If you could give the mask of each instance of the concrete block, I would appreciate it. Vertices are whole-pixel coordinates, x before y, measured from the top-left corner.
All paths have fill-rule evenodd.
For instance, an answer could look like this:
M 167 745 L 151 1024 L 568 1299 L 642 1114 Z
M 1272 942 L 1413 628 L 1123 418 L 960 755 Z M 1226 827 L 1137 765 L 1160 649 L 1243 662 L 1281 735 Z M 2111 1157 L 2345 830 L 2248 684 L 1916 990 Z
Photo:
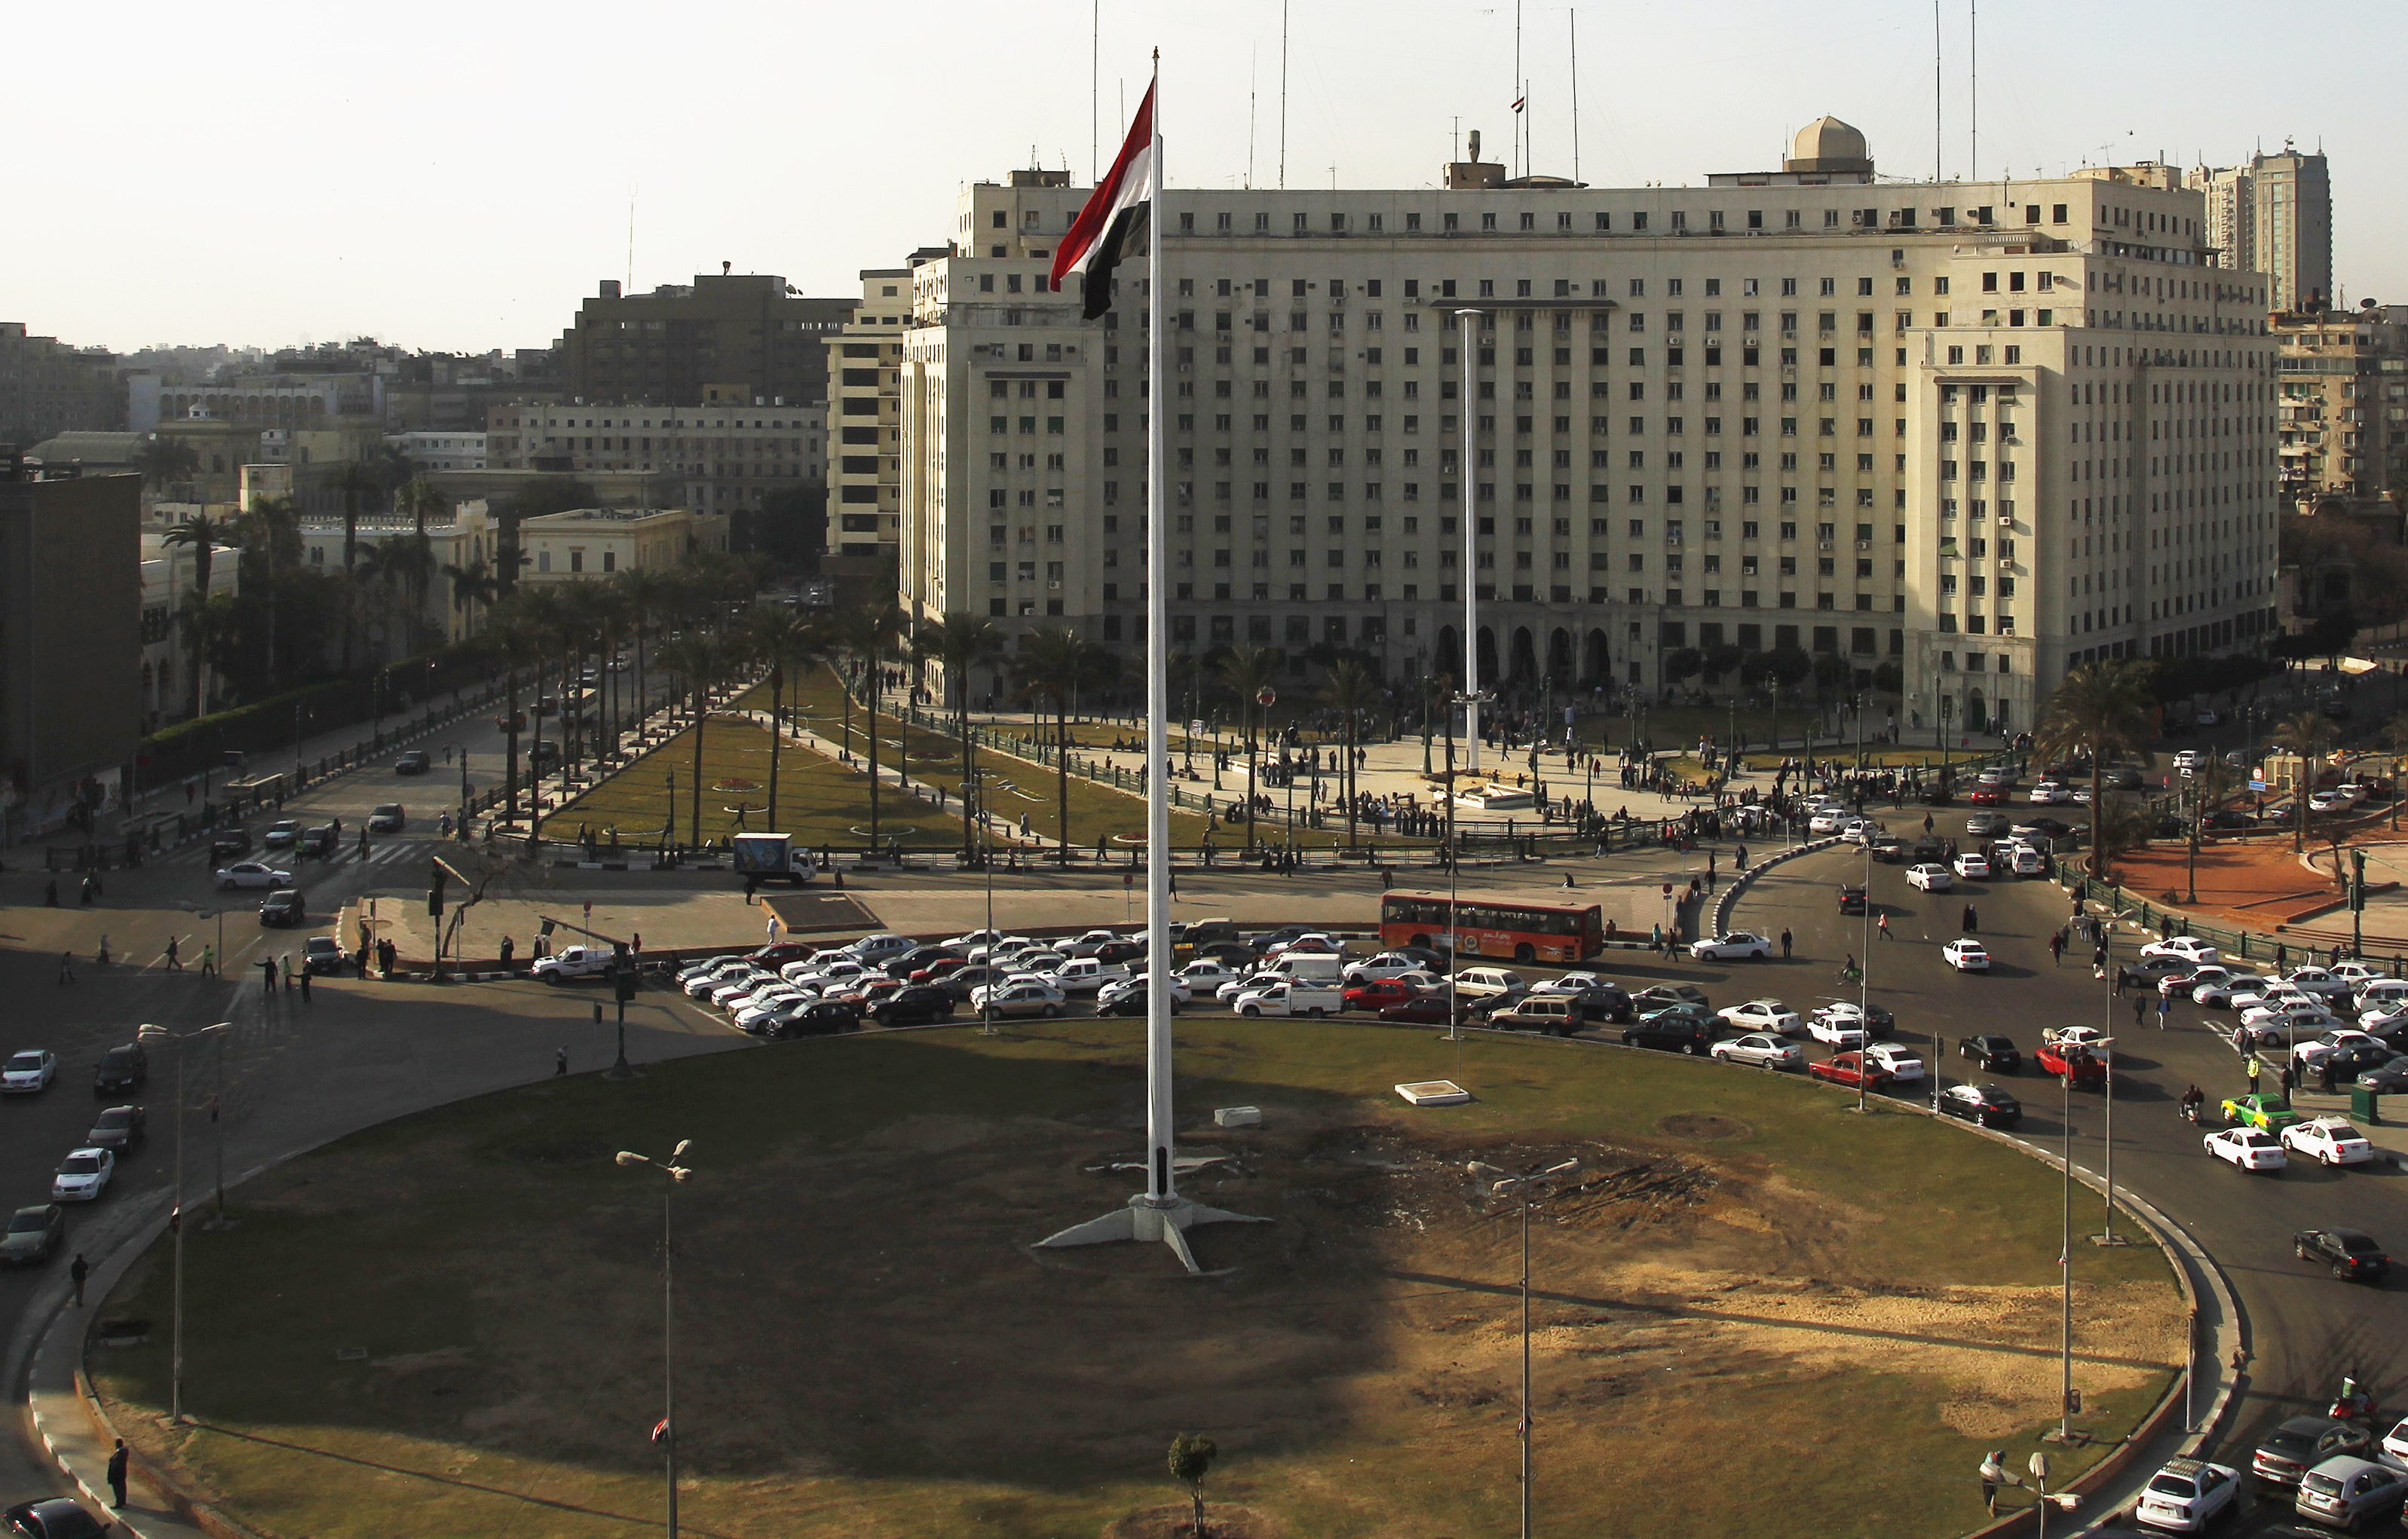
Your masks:
M 1215 1125 L 1225 1129 L 1260 1127 L 1263 1120 L 1261 1109 L 1253 1105 L 1217 1108 L 1213 1115 Z

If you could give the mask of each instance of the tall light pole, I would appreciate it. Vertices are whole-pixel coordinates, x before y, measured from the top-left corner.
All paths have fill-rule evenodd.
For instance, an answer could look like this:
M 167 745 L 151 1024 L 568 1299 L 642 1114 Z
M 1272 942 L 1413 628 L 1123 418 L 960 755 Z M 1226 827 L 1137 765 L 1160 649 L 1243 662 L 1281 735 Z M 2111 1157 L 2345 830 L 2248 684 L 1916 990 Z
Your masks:
M 1575 1171 L 1580 1163 L 1576 1159 L 1518 1176 L 1479 1161 L 1469 1162 L 1469 1173 L 1489 1182 L 1490 1195 L 1512 1195 L 1520 1206 L 1520 1332 L 1521 1343 L 1520 1406 L 1517 1432 L 1520 1446 L 1520 1539 L 1529 1539 L 1532 1532 L 1532 1438 L 1531 1390 L 1529 1221 L 1534 1200 L 1531 1188 Z
M 1476 373 L 1473 348 L 1475 321 L 1484 313 L 1475 308 L 1458 308 L 1460 396 L 1461 549 L 1464 615 L 1463 657 L 1463 695 L 1466 712 L 1467 767 L 1476 774 L 1481 766 L 1479 718 L 1478 625 L 1474 404 Z
M 459 759 L 461 805 L 459 820 L 462 839 L 466 839 L 466 828 L 470 817 L 471 794 L 467 761 L 467 751 L 462 743 L 454 741 L 445 744 L 447 756 L 456 748 Z
M 2104 1036 L 2091 1046 L 2100 1052 L 2104 1068 L 2103 1086 L 2105 1101 L 2104 1141 L 2105 1199 L 2101 1232 L 2093 1237 L 2094 1243 L 2103 1246 L 2117 1246 L 2127 1242 L 2114 1229 L 2114 1196 L 2113 1127 L 2113 1048 L 2116 1040 L 2112 1036 Z
M 666 1162 L 626 1150 L 616 1154 L 616 1162 L 623 1167 L 648 1166 L 661 1173 L 668 1182 L 664 1197 L 663 1261 L 664 1304 L 664 1416 L 655 1434 L 664 1446 L 666 1465 L 666 1516 L 667 1539 L 675 1539 L 679 1532 L 674 1384 L 673 1197 L 676 1190 L 692 1173 L 680 1162 L 693 1144 L 691 1140 L 680 1140 Z
M 2056 1439 L 2063 1444 L 2071 1441 L 2072 1304 L 2071 1275 L 2071 1093 L 2073 1076 L 2070 1071 L 2062 1075 L 2061 1148 L 2062 1211 L 2061 1223 L 2061 1361 L 2060 1425 Z
M 183 1338 L 183 1253 L 184 1249 L 183 1194 L 184 1147 L 183 1129 L 185 1101 L 183 1044 L 194 1038 L 231 1029 L 233 1022 L 223 1021 L 179 1033 L 154 1024 L 143 1024 L 136 1030 L 137 1042 L 147 1045 L 173 1042 L 177 1047 L 177 1095 L 175 1130 L 174 1192 L 170 1224 L 173 1236 L 171 1354 L 171 1422 L 183 1423 L 182 1396 L 184 1363 Z

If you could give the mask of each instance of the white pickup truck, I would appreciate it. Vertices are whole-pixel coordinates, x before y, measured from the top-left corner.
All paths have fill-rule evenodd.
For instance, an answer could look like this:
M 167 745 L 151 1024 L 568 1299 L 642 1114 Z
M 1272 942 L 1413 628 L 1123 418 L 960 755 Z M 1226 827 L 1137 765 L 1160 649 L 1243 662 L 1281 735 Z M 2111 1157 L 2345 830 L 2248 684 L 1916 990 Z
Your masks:
M 610 948 L 573 946 L 553 954 L 537 959 L 529 969 L 533 977 L 553 985 L 564 985 L 574 978 L 608 976 L 616 959 Z
M 1239 993 L 1232 1003 L 1237 1014 L 1248 1018 L 1271 1016 L 1321 1018 L 1339 1013 L 1343 1007 L 1341 990 L 1335 986 L 1291 979 Z

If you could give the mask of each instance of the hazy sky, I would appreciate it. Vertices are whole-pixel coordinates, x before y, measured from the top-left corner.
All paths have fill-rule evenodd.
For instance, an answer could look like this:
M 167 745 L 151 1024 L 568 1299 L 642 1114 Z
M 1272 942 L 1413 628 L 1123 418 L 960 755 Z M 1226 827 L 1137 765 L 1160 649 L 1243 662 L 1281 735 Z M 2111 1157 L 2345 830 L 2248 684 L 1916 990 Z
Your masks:
M 599 279 L 627 276 L 630 192 L 636 196 L 633 276 L 640 288 L 719 268 L 781 273 L 811 293 L 857 294 L 855 274 L 949 235 L 957 186 L 1039 160 L 1089 175 L 1089 0 L 872 5 L 420 3 L 402 7 L 137 0 L 130 6 L 29 5 L 10 8 L 12 74 L 0 100 L 0 131 L 17 150 L 0 264 L 0 317 L 82 344 L 285 344 L 369 334 L 408 347 L 466 349 L 548 344 Z M 2387 73 L 2408 37 L 2408 7 L 2374 0 L 2279 7 L 2226 0 L 1991 0 L 1981 33 L 1980 172 L 2054 173 L 2103 156 L 2229 163 L 2292 137 L 2332 157 L 2339 284 L 2347 296 L 2408 301 L 2408 211 L 2380 166 L 2408 143 L 2408 101 Z M 1771 166 L 1794 128 L 1827 111 L 1864 129 L 1882 172 L 1924 179 L 1934 168 L 1933 9 L 1929 0 L 1617 2 L 1579 7 L 1581 177 L 1594 184 L 1698 182 L 1707 172 Z M 1513 0 L 1290 0 L 1285 174 L 1290 186 L 1417 186 L 1433 181 L 1459 121 L 1504 151 L 1514 89 Z M 1157 45 L 1165 51 L 1164 121 L 1171 185 L 1277 184 L 1280 153 L 1281 0 L 1104 0 L 1100 39 L 1105 158 Z M 1570 7 L 1531 3 L 1521 10 L 1536 170 L 1572 172 Z M 1945 174 L 1970 171 L 1967 0 L 1943 0 Z

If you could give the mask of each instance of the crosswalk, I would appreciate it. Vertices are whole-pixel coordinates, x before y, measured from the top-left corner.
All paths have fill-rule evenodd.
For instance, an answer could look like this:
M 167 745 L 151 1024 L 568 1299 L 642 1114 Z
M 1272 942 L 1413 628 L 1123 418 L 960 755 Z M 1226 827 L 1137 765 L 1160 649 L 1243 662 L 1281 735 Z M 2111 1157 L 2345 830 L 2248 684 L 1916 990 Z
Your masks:
M 205 843 L 153 857 L 150 865 L 213 870 L 243 861 L 254 861 L 290 871 L 301 878 L 348 866 L 385 865 L 415 858 L 423 859 L 444 842 L 438 838 L 404 838 L 372 841 L 367 856 L 360 856 L 356 844 L 348 845 L 331 859 L 300 856 L 290 850 L 255 851 L 241 857 L 213 858 Z

